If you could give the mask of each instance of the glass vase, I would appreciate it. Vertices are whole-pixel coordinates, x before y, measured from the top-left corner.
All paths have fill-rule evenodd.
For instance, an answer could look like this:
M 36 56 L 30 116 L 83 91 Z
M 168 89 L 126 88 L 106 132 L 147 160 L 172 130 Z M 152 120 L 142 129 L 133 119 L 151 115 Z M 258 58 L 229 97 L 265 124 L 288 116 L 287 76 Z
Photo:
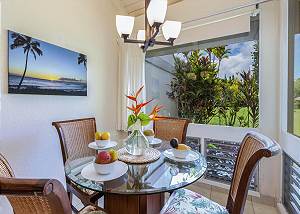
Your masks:
M 147 139 L 144 135 L 141 129 L 137 129 L 139 130 L 133 130 L 132 132 L 125 141 L 125 147 L 128 153 L 132 155 L 137 155 L 135 156 L 143 155 L 146 149 L 149 148 L 149 143 Z

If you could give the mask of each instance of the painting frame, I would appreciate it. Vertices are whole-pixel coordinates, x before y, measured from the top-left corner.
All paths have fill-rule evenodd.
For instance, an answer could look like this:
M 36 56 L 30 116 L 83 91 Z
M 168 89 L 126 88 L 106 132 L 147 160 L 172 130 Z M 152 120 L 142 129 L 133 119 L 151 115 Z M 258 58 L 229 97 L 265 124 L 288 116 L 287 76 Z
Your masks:
M 46 95 L 79 96 L 88 96 L 87 73 L 87 55 L 53 44 L 10 30 L 8 30 L 8 94 L 23 94 Z

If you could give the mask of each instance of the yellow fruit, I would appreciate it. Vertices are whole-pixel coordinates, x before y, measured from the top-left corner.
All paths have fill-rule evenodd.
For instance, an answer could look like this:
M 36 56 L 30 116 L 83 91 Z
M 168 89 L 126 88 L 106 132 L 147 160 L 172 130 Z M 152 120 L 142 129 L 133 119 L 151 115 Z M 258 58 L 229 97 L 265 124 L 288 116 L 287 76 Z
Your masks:
M 154 136 L 154 134 L 153 130 L 144 130 L 144 132 L 143 132 L 145 136 Z
M 190 147 L 184 144 L 179 144 L 177 148 L 179 150 L 190 150 Z
M 108 132 L 103 132 L 101 135 L 101 140 L 109 140 L 110 138 L 110 133 Z
M 101 133 L 100 132 L 96 132 L 95 135 L 95 140 L 101 140 Z
M 109 153 L 111 157 L 112 162 L 113 161 L 116 161 L 118 158 L 118 154 L 116 150 L 111 149 L 110 151 L 109 149 Z

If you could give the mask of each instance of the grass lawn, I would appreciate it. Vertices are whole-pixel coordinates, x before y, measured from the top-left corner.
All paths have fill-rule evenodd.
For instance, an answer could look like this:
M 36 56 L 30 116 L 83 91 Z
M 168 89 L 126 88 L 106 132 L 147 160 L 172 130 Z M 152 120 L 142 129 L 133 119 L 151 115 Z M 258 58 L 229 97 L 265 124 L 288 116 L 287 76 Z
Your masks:
M 294 112 L 294 133 L 298 136 L 300 136 L 300 109 L 295 109 Z
M 237 127 L 241 127 L 240 123 L 239 122 L 238 117 L 243 116 L 246 120 L 248 116 L 248 110 L 247 108 L 243 108 L 238 112 L 237 116 L 234 126 Z M 217 116 L 213 117 L 209 124 L 214 125 L 226 125 L 224 119 Z M 251 118 L 250 117 L 250 128 L 252 123 Z M 300 112 L 298 113 L 300 114 Z M 300 117 L 300 115 L 298 116 Z

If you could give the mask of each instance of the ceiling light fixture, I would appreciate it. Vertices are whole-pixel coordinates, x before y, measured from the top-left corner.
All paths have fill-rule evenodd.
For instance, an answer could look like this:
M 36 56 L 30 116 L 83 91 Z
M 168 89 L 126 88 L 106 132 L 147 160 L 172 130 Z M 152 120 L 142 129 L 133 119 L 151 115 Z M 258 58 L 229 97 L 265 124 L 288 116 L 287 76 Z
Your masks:
M 138 44 L 142 48 L 145 53 L 149 47 L 153 47 L 155 45 L 162 45 L 173 46 L 175 39 L 177 39 L 180 33 L 181 29 L 181 22 L 173 21 L 165 21 L 168 4 L 167 0 L 145 0 L 145 30 L 139 30 L 137 36 L 137 40 L 129 38 L 132 32 L 134 25 L 134 17 L 128 16 L 124 16 L 116 15 L 116 25 L 119 35 L 123 38 L 125 43 L 134 43 Z M 157 41 L 156 38 L 160 30 L 162 24 L 162 31 L 164 36 L 167 41 Z

